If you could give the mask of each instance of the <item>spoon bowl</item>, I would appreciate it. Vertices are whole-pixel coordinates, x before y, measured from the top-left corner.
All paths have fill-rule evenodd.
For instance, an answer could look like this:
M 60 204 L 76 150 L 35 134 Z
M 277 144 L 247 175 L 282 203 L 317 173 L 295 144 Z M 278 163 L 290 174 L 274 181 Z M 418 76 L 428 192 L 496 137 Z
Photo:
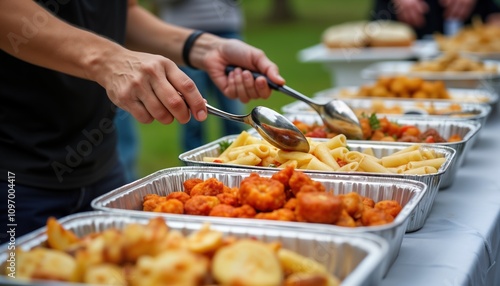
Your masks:
M 273 110 L 266 107 L 260 106 L 254 107 L 249 115 L 235 115 L 218 109 L 206 103 L 208 113 L 226 119 L 245 123 L 251 125 L 264 139 L 277 148 L 287 151 L 309 152 L 310 148 L 309 143 L 302 132 L 291 122 L 285 117 Z
M 279 91 L 296 99 L 304 102 L 313 108 L 320 116 L 325 125 L 332 131 L 343 134 L 349 139 L 363 139 L 363 133 L 357 116 L 346 103 L 338 99 L 334 99 L 326 103 L 319 103 L 312 100 L 303 94 L 285 85 L 281 86 L 273 82 L 266 76 L 257 72 L 252 71 L 253 77 L 256 78 L 260 76 L 265 77 L 269 86 L 273 89 Z M 227 74 L 236 68 L 232 66 L 228 66 L 226 69 Z

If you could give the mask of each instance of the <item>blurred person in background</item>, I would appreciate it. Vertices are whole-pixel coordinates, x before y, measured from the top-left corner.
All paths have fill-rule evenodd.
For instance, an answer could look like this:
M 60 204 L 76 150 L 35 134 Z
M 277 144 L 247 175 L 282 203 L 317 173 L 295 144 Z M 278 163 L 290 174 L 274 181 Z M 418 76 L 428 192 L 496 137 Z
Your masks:
M 499 6 L 492 0 L 375 0 L 370 16 L 372 20 L 394 20 L 403 22 L 413 27 L 419 39 L 431 36 L 436 32 L 447 35 L 451 35 L 458 31 L 461 27 L 470 24 L 474 17 L 479 17 L 485 24 L 500 12 Z
M 242 31 L 244 24 L 240 1 L 234 0 L 154 0 L 156 5 L 156 9 L 160 18 L 169 23 L 197 30 L 201 30 L 225 38 L 229 38 L 242 39 Z M 240 115 L 245 113 L 244 105 L 238 100 L 227 98 L 213 82 L 205 71 L 194 69 L 187 67 L 180 67 L 196 84 L 201 94 L 207 99 L 210 104 L 230 113 Z M 191 119 L 187 124 L 181 125 L 181 147 L 183 151 L 191 150 L 207 143 L 208 139 L 208 123 Z M 218 119 L 221 123 L 216 126 L 223 126 L 220 130 L 221 136 L 239 134 L 246 127 L 242 123 L 226 120 Z
M 238 99 L 245 103 L 252 99 L 267 98 L 272 94 L 264 77 L 254 78 L 250 72 L 239 69 L 225 75 L 226 65 L 235 65 L 263 73 L 279 84 L 284 84 L 277 67 L 262 51 L 239 40 L 224 38 L 165 23 L 143 8 L 134 0 L 85 0 L 55 1 L 0 1 L 0 41 L 0 155 L 0 188 L 3 194 L 0 200 L 0 242 L 5 242 L 45 225 L 48 217 L 58 218 L 79 212 L 92 210 L 90 204 L 93 199 L 126 183 L 123 166 L 117 155 L 117 137 L 114 119 L 117 106 L 128 112 L 140 123 L 150 123 L 155 120 L 163 124 L 170 124 L 175 120 L 182 124 L 186 123 L 193 117 L 200 122 L 207 119 L 205 100 L 193 82 L 178 66 L 187 65 L 206 71 L 228 98 Z

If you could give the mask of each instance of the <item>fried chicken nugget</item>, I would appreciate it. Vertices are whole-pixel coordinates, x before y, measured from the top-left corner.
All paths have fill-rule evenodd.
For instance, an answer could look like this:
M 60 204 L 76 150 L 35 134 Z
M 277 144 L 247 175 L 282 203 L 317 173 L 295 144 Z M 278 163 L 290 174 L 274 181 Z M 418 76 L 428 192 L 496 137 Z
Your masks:
M 340 217 L 343 210 L 342 201 L 339 197 L 327 192 L 299 192 L 297 195 L 297 200 L 296 215 L 307 222 L 318 223 L 335 224 Z
M 257 210 L 266 212 L 275 210 L 280 208 L 286 203 L 286 197 L 284 189 L 284 185 L 280 182 L 271 178 L 266 178 L 262 177 L 256 173 L 251 173 L 250 176 L 242 180 L 239 191 L 239 200 L 241 204 L 248 204 Z
M 183 214 L 184 212 L 184 205 L 180 200 L 176 199 L 169 199 L 159 204 L 158 204 L 153 211 L 154 212 L 166 213 L 177 214 Z
M 297 204 L 297 199 L 295 198 L 291 198 L 289 199 L 288 199 L 283 208 L 289 209 L 295 212 L 295 211 Z
M 196 215 L 201 215 L 208 216 L 210 212 L 216 205 L 221 204 L 218 198 L 214 196 L 199 195 L 195 195 L 190 198 L 184 205 L 184 210 L 185 214 Z
M 350 227 L 356 227 L 356 223 L 355 219 L 352 218 L 354 217 L 351 217 L 345 208 L 344 208 L 339 218 L 335 224 L 335 225 L 339 226 Z
M 312 180 L 308 175 L 300 171 L 294 171 L 294 172 L 290 178 L 289 182 L 290 188 L 294 195 L 297 196 L 297 195 L 300 191 L 309 192 L 325 192 L 325 187 L 320 182 Z
M 381 201 L 380 201 L 375 204 L 375 208 L 380 209 L 384 211 L 390 215 L 395 218 L 399 213 L 402 209 L 402 207 L 397 201 L 393 200 L 383 200 Z
M 256 211 L 253 207 L 247 204 L 242 205 L 242 206 L 235 209 L 236 215 L 236 217 L 241 218 L 254 218 L 257 212 Z
M 282 209 L 275 210 L 271 212 L 262 212 L 255 215 L 256 220 L 257 219 L 275 220 L 284 221 L 295 221 L 295 214 L 292 210 L 284 208 L 280 208 Z
M 222 205 L 223 204 L 230 205 L 234 207 L 239 207 L 240 205 L 237 193 L 225 192 L 217 195 L 216 196 Z
M 153 211 L 159 203 L 166 201 L 166 197 L 164 196 L 160 196 L 156 194 L 151 194 L 144 196 L 143 203 L 143 210 L 146 211 Z
M 193 197 L 198 195 L 211 196 L 215 196 L 218 194 L 223 193 L 224 188 L 224 184 L 215 178 L 209 178 L 201 183 L 197 184 L 192 188 L 190 192 L 190 196 Z
M 394 220 L 394 217 L 390 215 L 383 210 L 376 208 L 366 208 L 363 213 L 361 219 L 362 224 L 365 226 L 372 226 L 388 224 Z
M 191 195 L 191 191 L 194 186 L 198 184 L 203 182 L 203 180 L 199 178 L 190 178 L 192 179 L 188 179 L 183 182 L 184 192 L 188 194 L 189 195 Z
M 290 188 L 289 181 L 291 177 L 294 172 L 295 168 L 293 166 L 289 165 L 282 169 L 278 172 L 274 174 L 273 174 L 271 178 L 279 181 L 284 185 L 285 189 L 289 189 Z
M 357 219 L 361 217 L 364 209 L 363 199 L 358 193 L 354 192 L 350 192 L 350 193 L 338 195 L 342 199 L 343 207 L 352 218 Z
M 180 201 L 184 204 L 185 204 L 185 202 L 191 198 L 189 194 L 188 194 L 184 192 L 180 191 L 178 192 L 173 192 L 169 194 L 166 196 L 166 200 L 175 199 L 179 200 Z
M 212 209 L 209 214 L 209 216 L 226 217 L 233 217 L 233 218 L 237 217 L 238 214 L 235 207 L 231 205 L 220 203 L 222 204 L 217 205 L 214 207 Z

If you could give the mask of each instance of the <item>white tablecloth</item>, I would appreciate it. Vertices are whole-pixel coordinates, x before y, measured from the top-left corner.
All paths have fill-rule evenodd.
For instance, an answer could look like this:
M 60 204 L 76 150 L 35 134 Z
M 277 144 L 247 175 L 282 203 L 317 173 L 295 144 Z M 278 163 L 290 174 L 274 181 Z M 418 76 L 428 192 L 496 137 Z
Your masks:
M 498 111 L 494 110 L 480 134 L 475 146 L 467 153 L 463 166 L 459 170 L 452 186 L 438 193 L 431 212 L 423 228 L 413 233 L 405 234 L 399 256 L 382 282 L 382 286 L 419 285 L 481 285 L 496 286 L 500 285 L 500 115 Z

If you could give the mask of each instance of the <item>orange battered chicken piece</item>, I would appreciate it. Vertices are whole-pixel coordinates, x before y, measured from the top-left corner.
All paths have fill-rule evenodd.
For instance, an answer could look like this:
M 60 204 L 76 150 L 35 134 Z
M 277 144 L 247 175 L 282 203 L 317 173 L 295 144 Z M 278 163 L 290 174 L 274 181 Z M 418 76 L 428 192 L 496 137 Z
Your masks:
M 286 221 L 295 221 L 295 215 L 293 211 L 289 209 L 283 208 L 269 212 L 263 212 L 259 213 L 254 217 L 257 219 L 275 220 Z
M 358 193 L 354 192 L 351 192 L 347 194 L 338 195 L 342 199 L 343 207 L 352 218 L 356 219 L 360 218 L 364 209 L 363 199 Z
M 297 198 L 290 198 L 285 204 L 283 208 L 289 209 L 295 212 L 295 211 L 297 204 Z
M 145 196 L 144 195 L 143 204 L 143 210 L 146 211 L 153 211 L 157 206 L 159 204 L 166 201 L 166 197 L 164 196 L 160 196 L 156 194 L 150 194 Z
M 184 205 L 184 210 L 186 214 L 195 215 L 201 215 L 208 216 L 210 212 L 216 205 L 221 204 L 217 197 L 213 196 L 197 195 L 191 197 Z
M 297 196 L 298 193 L 302 191 L 307 192 L 325 192 L 325 187 L 321 183 L 317 181 L 313 181 L 308 175 L 300 171 L 295 171 L 290 178 L 289 182 L 290 188 L 294 195 Z
M 192 188 L 190 192 L 190 196 L 193 197 L 199 195 L 211 196 L 215 196 L 218 194 L 223 193 L 224 188 L 224 184 L 215 178 L 209 178 L 201 183 L 197 184 Z
M 366 197 L 362 196 L 362 201 L 364 205 L 364 206 L 372 208 L 376 205 L 375 204 L 374 200 L 368 197 Z
M 250 176 L 242 180 L 239 191 L 239 200 L 241 204 L 247 204 L 251 206 L 256 210 L 261 211 L 272 211 L 280 208 L 286 203 L 286 197 L 283 184 L 280 182 L 271 178 L 260 177 L 257 173 L 251 173 Z
M 341 215 L 342 209 L 342 201 L 339 197 L 327 192 L 299 192 L 297 196 L 297 202 L 296 213 L 298 220 L 304 220 L 308 222 L 317 223 L 333 224 L 336 223 Z
M 212 209 L 209 214 L 209 216 L 226 217 L 233 217 L 233 218 L 237 217 L 238 213 L 235 207 L 231 205 L 223 204 L 219 204 L 212 208 Z
M 291 177 L 295 171 L 295 169 L 293 166 L 289 165 L 278 172 L 272 175 L 272 179 L 280 181 L 284 186 L 286 190 L 290 188 L 289 181 Z
M 380 201 L 375 204 L 375 208 L 380 209 L 384 211 L 388 214 L 392 216 L 394 218 L 397 216 L 402 209 L 402 207 L 397 201 L 393 200 L 382 200 L 384 201 Z
M 185 202 L 191 198 L 187 193 L 183 192 L 173 192 L 169 194 L 166 197 L 167 200 L 172 199 L 176 199 L 180 201 L 184 204 Z
M 156 212 L 166 213 L 179 214 L 183 214 L 184 212 L 184 205 L 180 200 L 176 199 L 170 199 L 165 201 L 158 204 L 153 211 Z
M 256 211 L 253 207 L 247 204 L 245 204 L 240 207 L 236 208 L 236 217 L 241 218 L 254 218 L 257 212 Z
M 198 184 L 203 182 L 203 180 L 199 178 L 190 178 L 192 179 L 188 179 L 183 182 L 184 192 L 185 192 L 189 195 L 191 195 L 190 193 L 193 187 Z
M 366 208 L 363 213 L 361 219 L 362 224 L 365 226 L 371 226 L 382 225 L 390 223 L 394 221 L 394 217 L 388 214 L 383 210 L 376 208 Z
M 339 226 L 348 227 L 357 227 L 355 219 L 352 219 L 354 218 L 350 216 L 346 209 L 343 209 L 339 218 L 335 224 L 335 225 Z
M 234 207 L 236 207 L 240 206 L 239 200 L 237 194 L 235 194 L 227 192 L 226 194 L 226 192 L 216 195 L 216 196 L 219 200 L 221 204 L 225 204 L 230 205 Z

